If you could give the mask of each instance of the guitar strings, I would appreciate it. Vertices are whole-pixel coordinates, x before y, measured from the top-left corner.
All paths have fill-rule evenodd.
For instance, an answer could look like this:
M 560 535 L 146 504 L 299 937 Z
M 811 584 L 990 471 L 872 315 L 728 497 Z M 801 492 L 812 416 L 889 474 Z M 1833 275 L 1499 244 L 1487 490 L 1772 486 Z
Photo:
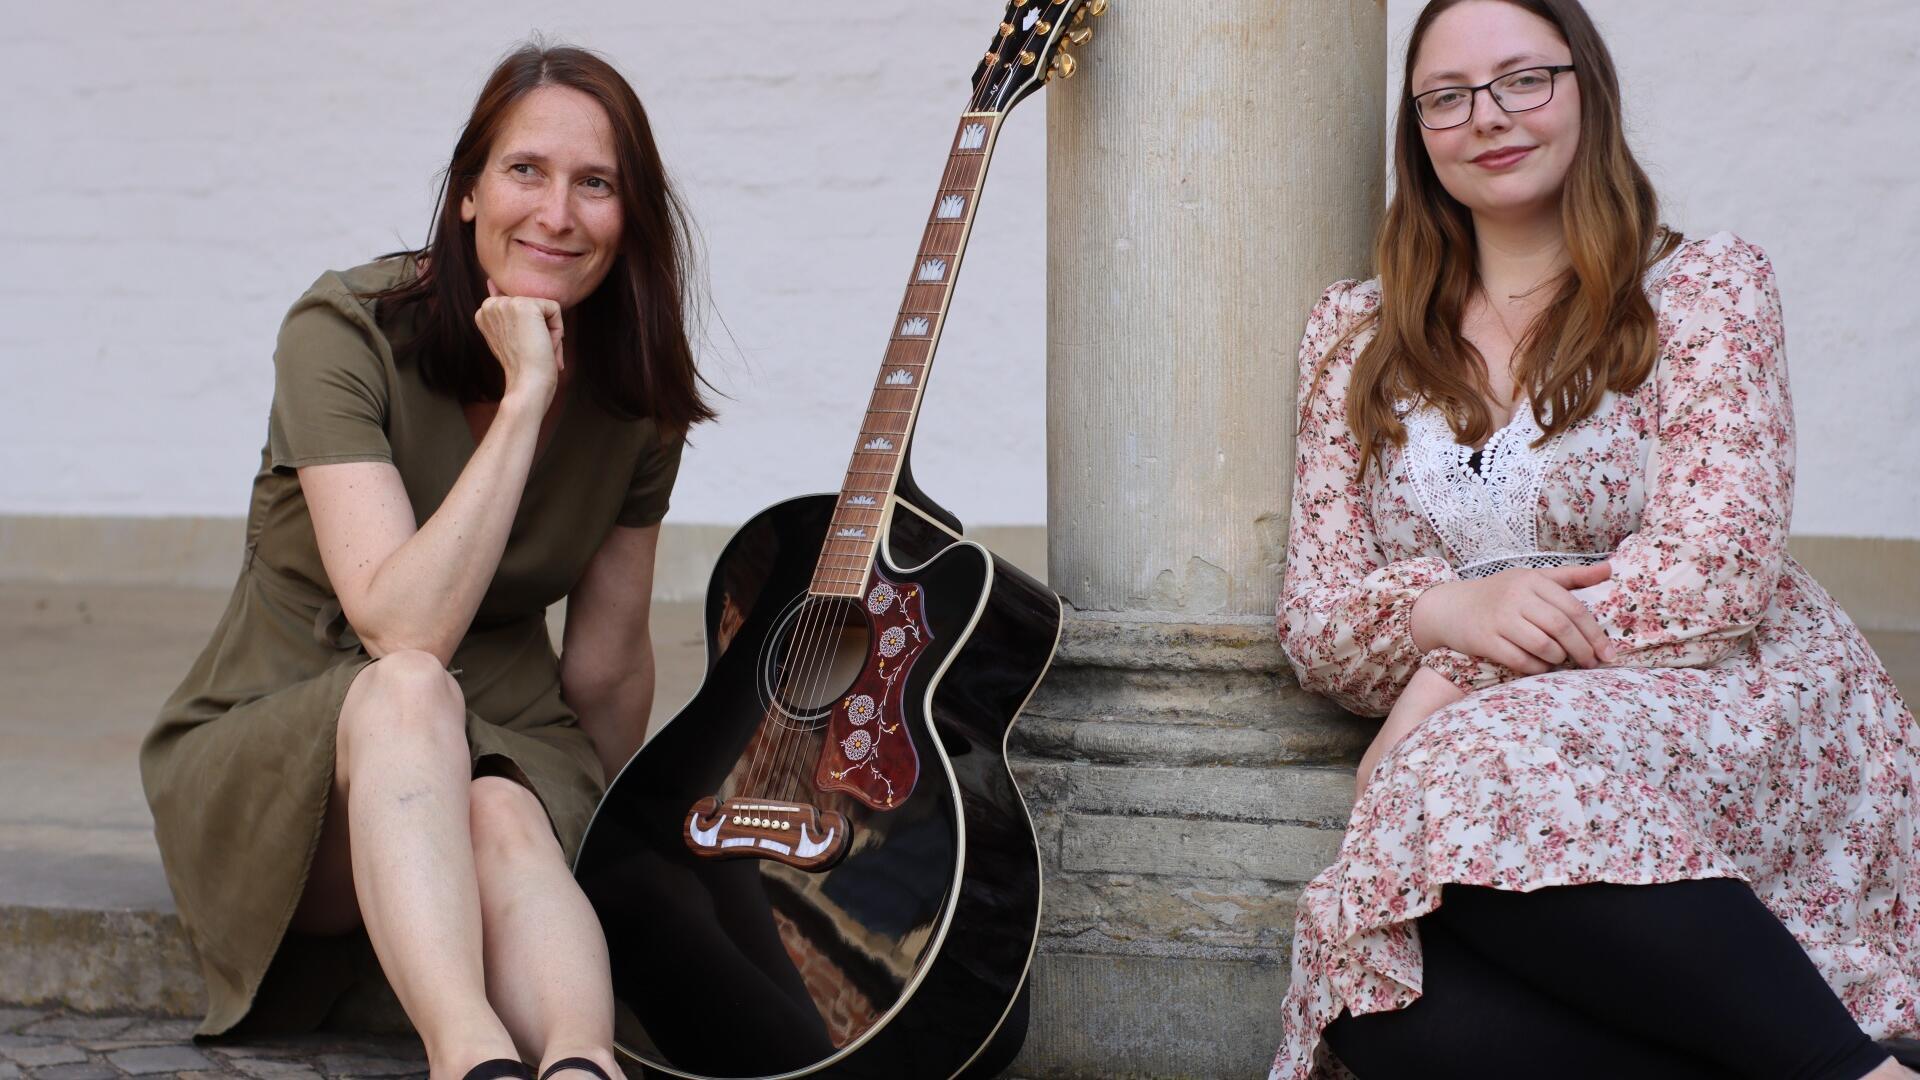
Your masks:
M 809 607 L 838 609 L 835 613 L 800 620 L 790 641 L 799 649 L 789 648 L 790 674 L 798 676 L 806 688 L 805 701 L 813 701 L 819 698 L 833 672 L 834 660 L 849 620 L 844 605 L 823 604 L 814 598 L 809 600 Z M 769 770 L 787 770 L 789 786 L 797 786 L 802 796 L 806 793 L 808 776 L 807 760 L 825 755 L 831 730 L 830 720 L 818 726 L 818 739 L 814 728 L 797 728 L 792 734 L 782 733 L 782 748 Z M 945 191 L 958 187 L 959 173 L 954 154 L 951 150 L 936 193 L 935 208 L 928 216 L 928 229 L 938 222 L 936 215 L 939 201 Z M 851 483 L 860 452 L 857 448 L 843 482 L 843 492 Z M 956 129 L 952 145 L 957 146 L 965 125 L 970 122 L 963 117 Z M 920 364 L 922 387 L 931 363 L 930 353 Z M 876 377 L 875 389 L 883 389 L 884 361 L 881 375 Z M 928 254 L 923 245 L 915 260 L 915 267 Z M 976 193 L 977 183 L 968 185 L 969 193 Z M 913 287 L 913 274 L 910 270 L 908 289 Z M 833 702 L 824 702 L 830 716 Z M 866 592 L 864 581 L 860 594 Z M 877 549 L 878 535 L 873 539 Z
M 786 692 L 789 702 L 799 705 L 818 699 L 833 671 L 833 663 L 849 620 L 846 606 L 809 595 L 783 650 L 783 662 L 776 693 Z M 815 745 L 814 759 L 824 754 L 831 731 L 832 701 L 824 702 L 828 718 L 818 726 L 820 736 L 816 743 L 813 729 L 774 718 L 784 712 L 777 704 L 763 717 L 761 739 L 747 773 L 748 791 L 794 790 L 793 801 L 808 802 L 807 748 Z M 945 191 L 959 186 L 955 154 L 951 149 L 936 194 L 934 214 L 929 215 L 928 228 L 937 223 L 937 206 Z M 991 64 L 970 98 L 968 112 L 980 112 L 995 84 L 992 74 L 995 65 Z M 851 485 L 860 450 L 856 451 L 843 480 L 842 492 Z M 921 389 L 931 366 L 931 348 L 919 364 Z M 974 183 L 967 185 L 970 204 L 977 201 L 981 178 L 976 171 Z M 956 146 L 968 120 L 962 117 L 951 146 Z M 787 688 L 805 686 L 804 696 L 797 696 Z M 1036 36 L 1029 30 L 1022 45 L 1031 45 Z M 878 532 L 875 527 L 873 559 L 877 559 Z M 755 776 L 764 761 L 766 770 L 755 783 Z M 787 772 L 784 784 L 774 775 L 783 770 Z M 765 730 L 769 720 L 777 725 L 771 733 Z M 927 257 L 924 246 L 914 264 Z M 914 272 L 910 270 L 908 289 L 914 286 Z M 972 218 L 975 207 L 969 204 L 967 218 Z M 950 293 L 954 283 L 951 275 L 946 283 Z
M 821 625 L 831 622 L 832 626 L 819 635 L 821 647 L 812 658 L 813 668 L 805 688 L 805 701 L 819 702 L 833 672 L 847 620 L 849 602 L 845 600 L 819 600 L 814 601 L 822 611 Z M 790 797 L 798 801 L 808 801 L 809 775 L 808 760 L 818 758 L 818 751 L 809 756 L 811 729 L 797 729 L 793 741 L 793 760 L 787 763 Z M 830 730 L 833 701 L 824 701 L 825 716 L 819 726 L 822 731 Z

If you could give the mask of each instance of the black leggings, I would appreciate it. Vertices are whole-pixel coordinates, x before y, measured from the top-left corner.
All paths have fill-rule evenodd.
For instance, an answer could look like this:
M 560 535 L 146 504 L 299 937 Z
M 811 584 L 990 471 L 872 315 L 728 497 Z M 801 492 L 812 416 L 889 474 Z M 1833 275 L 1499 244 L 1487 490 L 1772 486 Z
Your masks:
M 1858 1080 L 1888 1058 L 1857 1025 L 1797 942 L 1744 883 L 1730 879 L 1706 879 L 1647 886 L 1597 884 L 1519 892 L 1447 884 L 1439 908 L 1417 921 L 1424 955 L 1424 994 L 1408 1008 L 1354 1017 L 1344 1012 L 1324 1030 L 1328 1045 L 1360 1079 L 1556 1076 L 1648 1079 L 1721 1077 L 1761 1080 Z

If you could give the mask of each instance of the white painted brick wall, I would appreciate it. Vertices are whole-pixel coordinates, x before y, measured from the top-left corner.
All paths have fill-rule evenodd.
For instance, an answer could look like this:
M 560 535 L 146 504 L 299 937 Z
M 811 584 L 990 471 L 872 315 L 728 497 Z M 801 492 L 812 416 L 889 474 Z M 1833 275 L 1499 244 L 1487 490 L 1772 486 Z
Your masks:
M 287 305 L 315 275 L 423 239 L 433 180 L 485 71 L 531 28 L 608 53 L 633 81 L 706 238 L 718 324 L 705 368 L 730 399 L 687 457 L 672 520 L 732 523 L 778 497 L 836 486 L 974 59 L 994 25 L 994 3 L 922 0 L 894 5 L 608 2 L 530 8 L 517 2 L 150 5 L 111 0 L 88 5 L 14 5 L 0 53 L 11 86 L 0 122 L 0 376 L 0 514 L 239 514 L 263 436 L 274 332 Z M 1900 0 L 1858 0 L 1841 8 L 1718 0 L 1597 0 L 1593 6 L 1622 66 L 1635 138 L 1679 225 L 1694 233 L 1728 226 L 1766 247 L 1781 266 L 1802 435 L 1797 532 L 1920 537 L 1919 308 L 1920 166 L 1920 12 Z M 926 487 L 972 523 L 1037 523 L 1044 518 L 1044 95 L 1015 112 L 1001 144 L 932 388 L 916 461 Z M 1276 362 L 1289 363 L 1302 312 L 1276 318 Z M 1396 41 L 1419 5 L 1390 0 Z

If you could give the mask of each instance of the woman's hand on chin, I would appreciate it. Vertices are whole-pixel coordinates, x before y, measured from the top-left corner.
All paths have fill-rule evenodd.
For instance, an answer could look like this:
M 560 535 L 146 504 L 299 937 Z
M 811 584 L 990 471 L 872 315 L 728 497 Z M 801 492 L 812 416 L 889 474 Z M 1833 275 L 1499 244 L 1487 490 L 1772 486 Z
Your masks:
M 551 400 L 564 366 L 562 308 L 551 299 L 504 295 L 489 278 L 487 285 L 489 296 L 475 313 L 476 324 L 503 370 L 505 387 L 503 398 L 536 394 L 542 407 Z

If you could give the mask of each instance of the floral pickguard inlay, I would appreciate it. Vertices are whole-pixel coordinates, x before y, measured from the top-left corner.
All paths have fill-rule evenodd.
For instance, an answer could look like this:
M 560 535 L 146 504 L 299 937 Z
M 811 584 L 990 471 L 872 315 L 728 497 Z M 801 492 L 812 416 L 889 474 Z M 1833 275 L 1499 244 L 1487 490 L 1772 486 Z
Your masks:
M 829 713 L 829 728 L 815 775 L 820 789 L 845 791 L 874 809 L 885 810 L 899 805 L 912 792 L 918 776 L 918 753 L 905 726 L 905 691 L 911 667 L 932 639 L 924 618 L 924 598 L 918 584 L 902 585 L 883 579 L 877 570 L 863 602 L 871 618 L 872 642 L 863 671 Z

